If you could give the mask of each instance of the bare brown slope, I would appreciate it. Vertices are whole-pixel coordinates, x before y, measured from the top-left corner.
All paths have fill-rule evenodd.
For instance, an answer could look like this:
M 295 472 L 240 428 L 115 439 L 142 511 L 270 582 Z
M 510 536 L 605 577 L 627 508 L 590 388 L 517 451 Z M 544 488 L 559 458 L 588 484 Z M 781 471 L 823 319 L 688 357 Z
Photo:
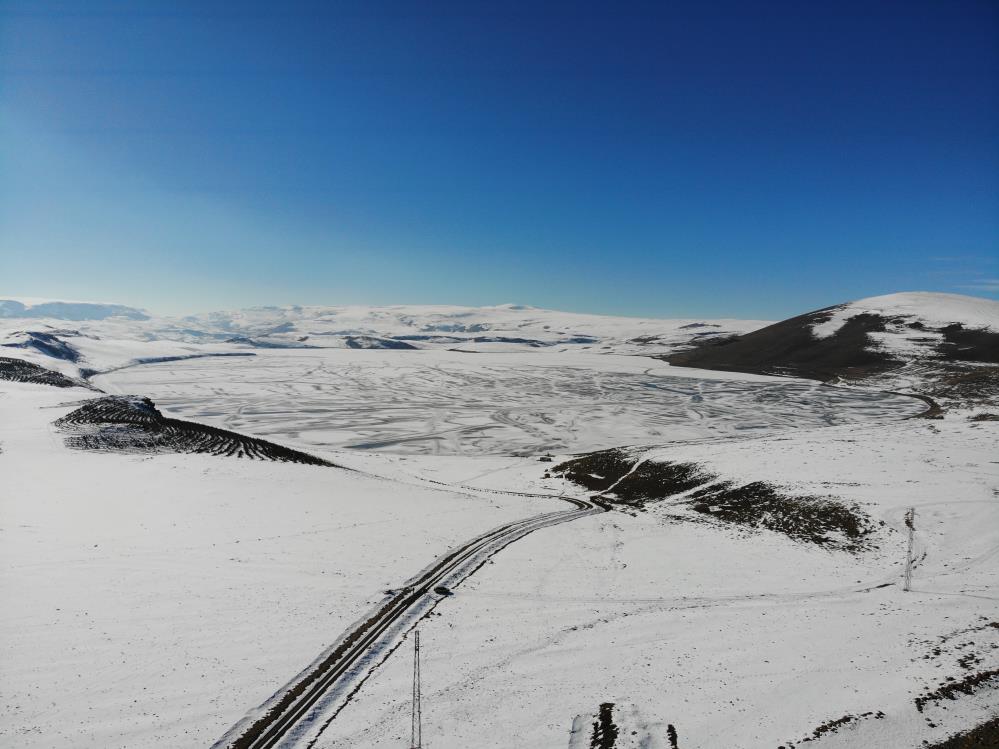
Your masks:
M 903 364 L 882 352 L 866 350 L 869 343 L 866 333 L 884 331 L 886 322 L 879 315 L 861 314 L 849 319 L 834 335 L 820 339 L 813 336 L 811 327 L 828 319 L 838 307 L 831 307 L 788 319 L 742 336 L 721 341 L 714 341 L 693 349 L 670 355 L 666 359 L 672 365 L 765 374 L 781 374 L 823 380 L 839 377 L 856 378 L 889 370 Z
M 834 378 L 859 379 L 889 371 L 910 362 L 874 348 L 867 334 L 886 331 L 888 324 L 897 335 L 900 328 L 904 330 L 906 339 L 926 341 L 926 353 L 938 364 L 954 362 L 999 363 L 999 332 L 966 328 L 959 322 L 931 329 L 919 322 L 908 322 L 906 317 L 893 318 L 870 313 L 861 313 L 849 318 L 838 331 L 828 337 L 818 338 L 812 334 L 813 325 L 826 321 L 842 305 L 806 313 L 739 337 L 708 342 L 701 346 L 665 357 L 672 365 L 754 373 L 790 375 L 826 381 Z M 926 337 L 928 333 L 941 334 L 943 341 Z

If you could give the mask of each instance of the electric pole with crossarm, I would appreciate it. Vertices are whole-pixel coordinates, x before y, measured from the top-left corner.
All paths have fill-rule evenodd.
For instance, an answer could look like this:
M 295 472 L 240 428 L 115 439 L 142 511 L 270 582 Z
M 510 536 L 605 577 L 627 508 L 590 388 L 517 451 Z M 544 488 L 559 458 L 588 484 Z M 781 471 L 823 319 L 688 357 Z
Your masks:
M 422 729 L 420 667 L 420 636 L 419 631 L 415 630 L 413 679 L 412 692 L 411 742 L 411 749 L 422 749 Z

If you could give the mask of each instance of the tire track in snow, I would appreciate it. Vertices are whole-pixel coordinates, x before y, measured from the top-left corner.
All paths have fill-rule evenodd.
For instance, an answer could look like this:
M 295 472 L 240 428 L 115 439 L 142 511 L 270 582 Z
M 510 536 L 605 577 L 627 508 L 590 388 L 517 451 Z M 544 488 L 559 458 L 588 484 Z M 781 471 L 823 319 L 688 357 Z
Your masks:
M 377 608 L 349 629 L 311 664 L 262 705 L 249 713 L 213 745 L 213 749 L 255 749 L 310 746 L 326 728 L 373 670 L 419 620 L 428 615 L 445 596 L 435 592 L 435 588 L 457 586 L 508 545 L 537 530 L 606 511 L 587 500 L 550 495 L 542 495 L 572 503 L 576 509 L 541 514 L 505 524 L 475 538 L 442 556 L 379 604 Z

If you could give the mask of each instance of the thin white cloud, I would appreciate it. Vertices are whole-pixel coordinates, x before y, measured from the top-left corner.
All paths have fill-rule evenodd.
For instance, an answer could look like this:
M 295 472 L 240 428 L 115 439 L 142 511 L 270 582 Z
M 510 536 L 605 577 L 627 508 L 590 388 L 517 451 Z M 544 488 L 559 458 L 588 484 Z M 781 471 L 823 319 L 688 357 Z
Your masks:
M 962 285 L 958 288 L 973 290 L 992 292 L 999 292 L 999 279 L 982 279 L 971 283 Z

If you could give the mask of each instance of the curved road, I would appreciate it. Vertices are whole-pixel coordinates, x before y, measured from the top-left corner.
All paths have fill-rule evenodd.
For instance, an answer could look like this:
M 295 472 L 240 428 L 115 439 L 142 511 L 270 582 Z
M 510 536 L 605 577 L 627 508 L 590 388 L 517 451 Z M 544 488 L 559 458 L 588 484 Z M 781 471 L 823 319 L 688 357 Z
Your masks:
M 431 611 L 444 596 L 433 591 L 440 586 L 452 588 L 471 575 L 504 547 L 537 530 L 605 511 L 603 507 L 587 500 L 550 495 L 530 495 L 559 499 L 572 503 L 575 509 L 547 513 L 508 523 L 473 539 L 442 556 L 396 591 L 392 591 L 374 610 L 354 625 L 308 667 L 266 702 L 246 716 L 213 745 L 213 749 L 253 749 L 313 746 L 320 735 L 384 656 L 393 650 L 408 630 Z

